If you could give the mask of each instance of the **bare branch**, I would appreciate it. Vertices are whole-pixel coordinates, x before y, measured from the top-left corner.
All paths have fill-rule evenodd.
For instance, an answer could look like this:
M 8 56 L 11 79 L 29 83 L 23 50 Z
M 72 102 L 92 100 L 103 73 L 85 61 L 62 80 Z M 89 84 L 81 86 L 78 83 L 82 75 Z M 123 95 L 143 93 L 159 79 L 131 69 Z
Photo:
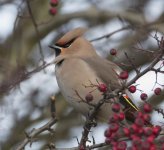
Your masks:
M 164 110 L 161 108 L 154 108 L 155 112 L 156 111 L 163 116 L 164 119 Z
M 132 26 L 127 26 L 122 28 L 107 34 L 97 38 L 90 40 L 90 42 L 94 42 L 105 38 L 108 38 L 117 33 L 121 31 L 128 30 L 128 29 L 132 29 Z
M 28 0 L 26 0 L 27 4 L 27 6 L 29 13 L 31 17 L 31 19 L 33 23 L 37 36 L 38 40 L 39 50 L 41 55 L 41 59 L 44 65 L 44 62 L 45 64 L 43 52 L 40 40 L 40 34 L 38 28 L 38 26 L 36 22 L 33 14 L 32 11 L 30 4 L 30 1 Z
M 133 62 L 129 57 L 127 53 L 125 51 L 125 55 L 131 65 L 135 71 L 137 75 L 141 72 L 137 69 L 137 68 Z
M 20 144 L 16 150 L 20 150 L 24 149 L 27 144 L 30 143 L 31 146 L 33 141 L 34 142 L 35 139 L 37 135 L 40 135 L 38 134 L 45 132 L 43 131 L 48 131 L 52 132 L 51 126 L 52 127 L 57 121 L 57 120 L 55 116 L 56 116 L 55 113 L 55 101 L 54 97 L 52 98 L 51 99 L 52 104 L 51 102 L 52 105 L 53 103 L 53 109 L 54 107 L 53 111 L 51 108 L 51 113 L 53 113 L 52 116 L 51 120 L 47 123 L 41 127 L 37 129 L 33 129 L 31 132 L 31 133 L 28 134 L 25 132 L 26 137 L 22 143 Z M 51 107 L 52 109 L 52 106 Z
M 154 66 L 159 62 L 162 57 L 163 57 L 164 53 L 163 51 L 160 51 L 158 55 L 159 56 L 156 56 L 150 65 L 144 70 L 137 75 L 130 81 L 126 84 L 126 88 L 127 87 L 136 82 L 138 79 L 149 71 L 151 71 Z
M 41 65 L 31 71 L 27 72 L 26 70 L 22 70 L 22 69 L 18 67 L 17 70 L 15 68 L 15 72 L 11 74 L 11 78 L 8 78 L 3 81 L 0 85 L 0 94 L 3 94 L 19 85 L 22 81 L 29 79 L 33 74 L 38 72 L 49 66 L 53 64 L 53 62 L 49 62 L 51 63 L 43 64 Z

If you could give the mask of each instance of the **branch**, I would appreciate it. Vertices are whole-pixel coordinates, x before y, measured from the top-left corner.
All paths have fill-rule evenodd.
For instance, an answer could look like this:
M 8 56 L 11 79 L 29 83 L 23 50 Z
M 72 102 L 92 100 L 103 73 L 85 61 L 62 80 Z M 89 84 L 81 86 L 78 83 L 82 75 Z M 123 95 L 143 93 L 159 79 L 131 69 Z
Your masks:
M 144 70 L 140 72 L 137 71 L 137 75 L 130 81 L 124 86 L 120 89 L 116 89 L 115 91 L 108 93 L 109 97 L 106 97 L 104 94 L 104 98 L 99 101 L 96 105 L 92 111 L 89 115 L 88 118 L 85 123 L 83 127 L 84 129 L 83 134 L 82 132 L 82 137 L 79 145 L 81 148 L 81 146 L 85 148 L 86 147 L 86 143 L 88 139 L 88 135 L 93 125 L 94 119 L 100 108 L 107 100 L 111 100 L 110 99 L 118 96 L 119 92 L 121 92 L 128 87 L 137 81 L 138 79 L 149 71 L 151 71 L 154 66 L 161 60 L 164 54 L 164 47 L 162 47 L 159 51 L 159 53 L 154 59 L 150 65 Z
M 85 147 L 86 146 L 86 142 L 88 139 L 88 135 L 90 131 L 90 130 L 92 127 L 94 123 L 95 116 L 96 116 L 101 106 L 108 100 L 114 97 L 113 96 L 112 94 L 110 98 L 109 96 L 107 99 L 105 97 L 98 102 L 95 106 L 93 110 L 91 110 L 91 112 L 89 114 L 88 118 L 85 123 L 83 127 L 84 131 L 83 130 L 81 141 L 80 139 L 80 144 L 78 145 L 83 146 Z
M 133 27 L 131 26 L 128 25 L 128 26 L 122 28 L 107 34 L 97 38 L 90 40 L 90 42 L 92 42 L 100 40 L 106 38 L 108 38 L 117 33 L 121 31 L 131 29 Z
M 24 140 L 20 146 L 19 144 L 19 147 L 15 150 L 20 150 L 24 149 L 27 144 L 33 142 L 33 140 L 36 136 L 45 131 L 50 131 L 52 126 L 57 122 L 57 119 L 55 118 L 51 118 L 51 120 L 43 126 L 37 129 L 31 130 L 33 131 L 29 134 L 26 134 L 26 138 Z
M 137 69 L 137 68 L 133 62 L 129 57 L 127 53 L 126 52 L 124 53 L 127 59 L 131 65 L 134 69 L 137 75 L 141 72 Z
M 43 52 L 40 40 L 40 34 L 38 28 L 38 26 L 36 22 L 33 14 L 32 11 L 29 0 L 26 0 L 27 4 L 27 6 L 29 13 L 31 17 L 32 22 L 34 26 L 38 40 L 39 50 L 41 55 L 41 59 L 44 65 L 44 62 L 45 64 Z
M 36 73 L 49 66 L 53 64 L 53 62 L 49 62 L 51 63 L 43 64 L 41 65 L 31 71 L 27 72 L 28 71 L 24 70 L 18 66 L 18 68 L 14 70 L 15 71 L 11 73 L 11 76 L 4 80 L 0 85 L 0 94 L 3 94 L 17 86 L 23 81 L 29 79 L 29 77 L 35 73 Z
M 157 73 L 159 72 L 160 73 L 164 74 L 164 71 L 160 70 L 161 69 L 156 69 L 152 68 L 151 70 Z
M 163 116 L 164 119 L 164 110 L 161 108 L 154 108 L 155 112 L 156 111 Z
M 27 144 L 30 143 L 30 146 L 34 140 L 36 137 L 36 136 L 45 131 L 50 131 L 51 133 L 52 129 L 51 128 L 57 121 L 55 113 L 56 109 L 55 108 L 55 97 L 51 97 L 51 115 L 52 117 L 50 121 L 41 127 L 37 129 L 34 129 L 30 132 L 32 133 L 27 134 L 25 131 L 26 137 L 24 140 L 19 146 L 16 150 L 20 150 L 24 149 Z
M 128 87 L 132 84 L 136 82 L 138 79 L 149 71 L 151 71 L 153 68 L 160 60 L 163 56 L 164 55 L 164 51 L 162 50 L 161 50 L 158 55 L 159 56 L 156 56 L 150 65 L 144 70 L 138 74 L 130 81 L 126 84 L 126 87 Z

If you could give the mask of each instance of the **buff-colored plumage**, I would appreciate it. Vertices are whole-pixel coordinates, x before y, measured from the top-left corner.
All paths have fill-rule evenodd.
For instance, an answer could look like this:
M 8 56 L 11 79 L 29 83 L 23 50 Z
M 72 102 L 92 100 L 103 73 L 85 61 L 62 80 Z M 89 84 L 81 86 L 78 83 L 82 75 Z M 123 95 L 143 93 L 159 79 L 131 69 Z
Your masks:
M 120 87 L 120 81 L 117 75 L 121 70 L 117 65 L 100 57 L 96 52 L 94 48 L 89 41 L 88 41 L 82 36 L 86 29 L 82 28 L 77 28 L 67 33 L 60 39 L 55 44 L 62 47 L 68 43 L 70 43 L 70 47 L 62 48 L 61 53 L 55 58 L 56 68 L 55 73 L 59 87 L 63 95 L 68 102 L 79 111 L 86 116 L 88 113 L 91 106 L 81 101 L 77 93 L 85 100 L 85 96 L 90 92 L 93 91 L 92 94 L 95 99 L 91 103 L 95 103 L 103 98 L 102 93 L 95 87 L 91 87 L 91 83 L 96 85 L 99 83 L 104 83 L 109 86 L 111 90 L 113 90 Z M 97 118 L 101 120 L 108 120 L 110 114 L 112 113 L 111 108 L 111 104 L 105 103 L 101 108 L 100 112 L 98 113 Z

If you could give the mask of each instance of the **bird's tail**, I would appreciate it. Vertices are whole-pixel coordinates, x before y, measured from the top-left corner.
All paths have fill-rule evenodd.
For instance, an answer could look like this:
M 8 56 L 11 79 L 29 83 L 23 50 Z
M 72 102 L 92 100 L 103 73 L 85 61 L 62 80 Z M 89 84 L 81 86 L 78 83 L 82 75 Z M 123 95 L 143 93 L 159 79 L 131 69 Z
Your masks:
M 141 111 L 140 110 L 132 101 L 126 94 L 125 94 L 121 96 L 119 100 L 120 102 L 124 107 L 123 111 L 124 111 L 126 119 L 131 122 L 134 122 L 136 118 L 135 114 L 137 111 Z M 150 122 L 146 122 L 145 125 L 148 126 L 153 126 Z

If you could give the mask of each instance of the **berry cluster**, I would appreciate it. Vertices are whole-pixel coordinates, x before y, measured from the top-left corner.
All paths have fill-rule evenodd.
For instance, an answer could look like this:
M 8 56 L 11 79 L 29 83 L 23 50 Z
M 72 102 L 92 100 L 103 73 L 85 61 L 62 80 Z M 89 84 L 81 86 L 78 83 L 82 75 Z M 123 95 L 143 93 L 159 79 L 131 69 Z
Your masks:
M 127 71 L 123 71 L 119 74 L 119 78 L 123 80 L 124 80 L 128 79 L 129 75 Z M 135 85 L 131 85 L 132 86 L 129 86 L 128 90 L 130 91 L 128 92 L 135 93 L 137 89 Z M 156 95 L 160 95 L 162 91 L 160 87 L 158 87 L 154 89 L 154 94 Z M 140 97 L 142 101 L 143 99 L 143 101 L 147 100 L 148 96 L 146 93 L 141 93 Z
M 50 0 L 50 3 L 51 7 L 49 11 L 51 15 L 55 15 L 57 12 L 56 6 L 58 5 L 58 0 Z
M 147 102 L 146 101 L 148 97 L 147 93 L 142 92 L 140 96 L 141 100 L 145 102 L 144 103 L 142 111 L 138 111 L 134 114 L 132 115 L 136 118 L 134 118 L 134 122 L 130 125 L 129 124 L 125 126 L 124 125 L 125 117 L 125 113 L 121 111 L 121 105 L 115 101 L 112 105 L 112 109 L 113 113 L 111 117 L 110 115 L 109 122 L 109 126 L 104 133 L 105 139 L 106 144 L 110 144 L 111 145 L 113 150 L 127 150 L 125 149 L 132 150 L 155 150 L 159 149 L 160 150 L 164 150 L 164 135 L 163 137 L 159 137 L 159 135 L 161 131 L 161 126 L 158 125 L 154 126 L 150 124 L 151 118 L 150 114 L 152 111 L 152 106 Z M 108 90 L 107 86 L 103 83 L 96 85 L 92 85 L 92 86 L 97 88 L 103 94 L 105 94 Z M 129 73 L 126 71 L 122 71 L 118 76 L 121 80 L 125 80 L 129 78 Z M 91 92 L 86 95 L 85 99 L 88 103 L 92 101 L 94 99 L 92 94 Z M 130 93 L 135 93 L 137 90 L 136 85 L 130 85 L 128 89 Z M 154 94 L 156 95 L 160 95 L 162 90 L 160 90 L 162 89 L 158 87 L 154 89 Z M 116 51 L 117 50 L 113 49 L 111 51 L 111 55 L 116 55 Z M 127 139 L 128 143 L 129 144 L 126 143 L 125 138 Z M 81 150 L 85 149 L 83 147 L 79 147 L 82 148 L 79 150 Z M 158 138 L 158 143 L 157 141 Z
M 119 110 L 121 110 L 121 107 L 119 103 L 113 103 L 112 106 L 112 111 L 114 112 L 112 116 L 109 119 L 109 129 L 108 127 L 104 133 L 104 135 L 106 138 L 105 142 L 112 145 L 112 149 L 114 149 L 123 150 L 127 148 L 127 143 L 123 141 L 119 141 L 120 135 L 120 130 L 122 127 L 120 126 L 120 122 L 122 122 L 125 118 L 125 114 Z
M 108 144 L 112 145 L 112 149 L 115 150 L 125 150 L 128 148 L 128 150 L 156 150 L 161 148 L 161 150 L 163 150 L 164 148 L 164 136 L 160 138 L 160 139 L 157 144 L 155 141 L 159 135 L 161 131 L 161 126 L 157 125 L 156 126 L 152 126 L 149 122 L 150 122 L 150 114 L 152 110 L 151 104 L 145 103 L 143 108 L 143 112 L 139 111 L 134 115 L 135 117 L 135 121 L 129 126 L 124 127 L 124 126 L 120 124 L 123 120 L 124 120 L 125 116 L 123 112 L 120 112 L 120 106 L 118 103 L 114 103 L 112 106 L 112 111 L 114 112 L 112 116 L 109 120 L 109 126 L 104 133 L 104 135 L 106 138 L 105 142 Z M 129 148 L 127 145 L 128 144 L 124 141 L 120 139 L 124 137 L 125 138 L 126 137 L 130 144 Z

